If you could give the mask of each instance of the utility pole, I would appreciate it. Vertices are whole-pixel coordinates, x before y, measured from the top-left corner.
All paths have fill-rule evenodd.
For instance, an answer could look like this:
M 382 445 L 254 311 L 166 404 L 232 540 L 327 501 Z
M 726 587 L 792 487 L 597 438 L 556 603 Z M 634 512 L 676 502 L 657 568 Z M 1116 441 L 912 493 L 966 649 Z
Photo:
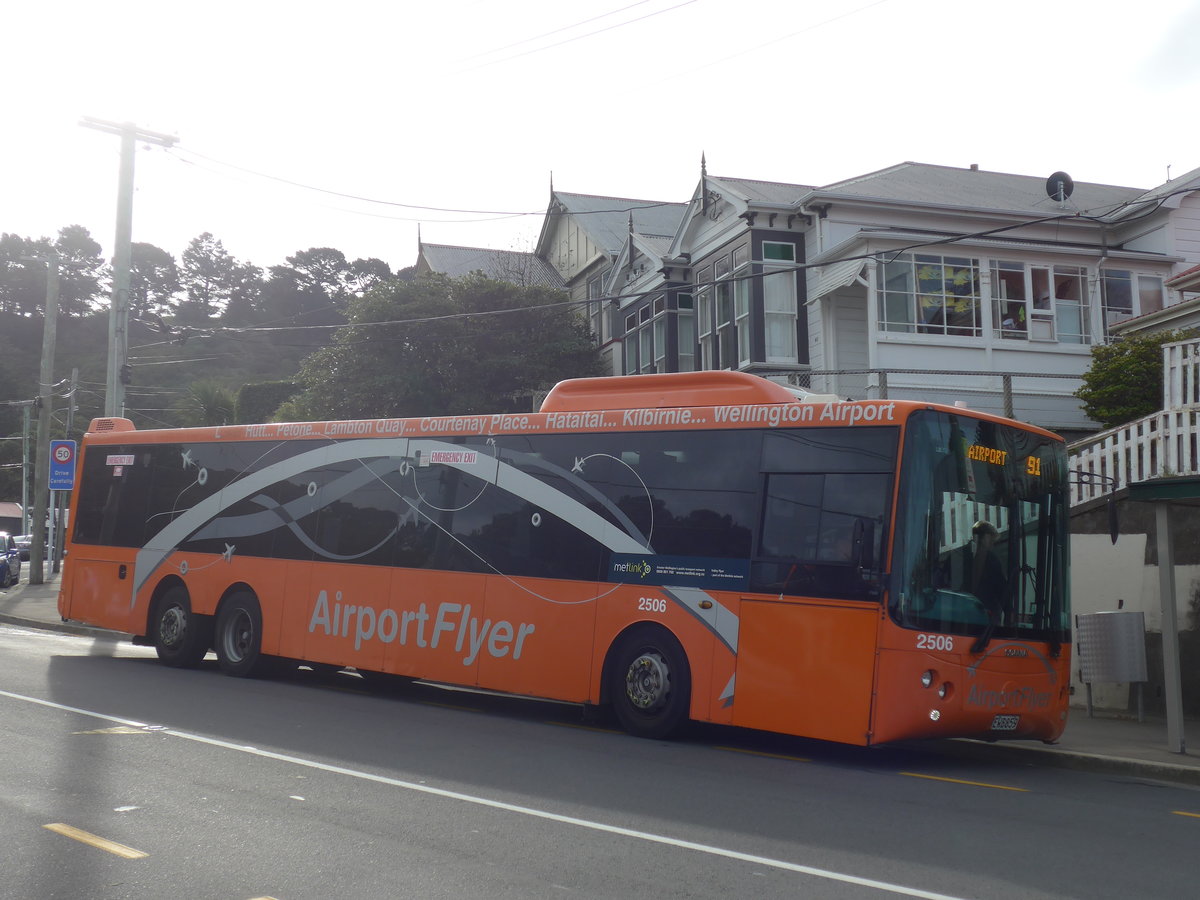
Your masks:
M 43 569 L 47 533 L 46 524 L 49 494 L 49 449 L 53 394 L 53 371 L 59 288 L 59 262 L 57 256 L 42 259 L 47 265 L 47 282 L 42 355 L 39 379 L 38 416 L 34 466 L 35 477 L 30 562 L 29 585 L 44 584 Z
M 55 491 L 54 518 L 55 533 L 53 542 L 52 573 L 58 574 L 61 570 L 65 542 L 66 520 L 69 496 L 67 491 Z M 68 407 L 64 437 L 71 440 L 74 418 L 77 407 L 77 393 L 79 370 L 76 366 L 72 370 L 68 395 Z
M 109 325 L 109 340 L 105 408 L 105 416 L 121 416 L 124 409 L 125 384 L 122 379 L 122 371 L 127 363 L 130 284 L 132 218 L 135 142 L 139 141 L 169 147 L 178 141 L 176 137 L 142 129 L 131 123 L 116 123 L 85 116 L 79 124 L 121 137 L 121 150 L 116 227 L 113 262 L 113 283 Z
M 28 478 L 29 464 L 29 438 L 31 422 L 30 406 L 27 402 L 23 408 L 22 457 L 22 467 L 21 471 L 22 483 L 22 534 L 33 534 L 29 526 L 30 522 L 29 497 L 29 482 Z

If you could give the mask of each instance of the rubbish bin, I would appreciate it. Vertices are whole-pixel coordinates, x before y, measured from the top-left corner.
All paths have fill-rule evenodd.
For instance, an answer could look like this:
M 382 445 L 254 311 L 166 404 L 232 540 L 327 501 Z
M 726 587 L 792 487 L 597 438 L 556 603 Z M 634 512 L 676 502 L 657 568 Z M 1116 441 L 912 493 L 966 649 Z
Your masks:
M 1092 716 L 1092 682 L 1137 684 L 1138 721 L 1143 721 L 1143 689 L 1148 677 L 1145 646 L 1145 631 L 1144 614 L 1140 611 L 1107 611 L 1075 616 L 1077 649 L 1080 666 L 1080 679 L 1086 684 L 1088 716 Z

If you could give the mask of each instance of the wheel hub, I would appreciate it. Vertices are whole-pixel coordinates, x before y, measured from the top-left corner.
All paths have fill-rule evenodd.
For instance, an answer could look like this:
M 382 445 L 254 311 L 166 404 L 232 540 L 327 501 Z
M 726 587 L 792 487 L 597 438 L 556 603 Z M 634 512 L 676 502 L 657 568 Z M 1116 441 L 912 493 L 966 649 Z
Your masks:
M 186 626 L 186 620 L 183 610 L 178 607 L 174 606 L 164 612 L 160 620 L 160 634 L 164 643 L 169 646 L 175 646 L 182 640 Z
M 643 653 L 630 664 L 626 677 L 626 692 L 631 703 L 640 710 L 652 711 L 665 705 L 670 689 L 670 673 L 666 660 L 658 653 Z

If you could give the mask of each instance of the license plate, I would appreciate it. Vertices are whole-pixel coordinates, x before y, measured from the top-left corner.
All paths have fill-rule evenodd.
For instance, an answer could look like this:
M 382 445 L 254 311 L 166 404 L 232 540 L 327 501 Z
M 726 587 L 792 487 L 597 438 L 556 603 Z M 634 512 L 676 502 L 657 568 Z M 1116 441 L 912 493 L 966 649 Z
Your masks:
M 1010 715 L 1000 714 L 994 716 L 991 725 L 991 730 L 996 731 L 1015 731 L 1019 725 L 1019 715 Z

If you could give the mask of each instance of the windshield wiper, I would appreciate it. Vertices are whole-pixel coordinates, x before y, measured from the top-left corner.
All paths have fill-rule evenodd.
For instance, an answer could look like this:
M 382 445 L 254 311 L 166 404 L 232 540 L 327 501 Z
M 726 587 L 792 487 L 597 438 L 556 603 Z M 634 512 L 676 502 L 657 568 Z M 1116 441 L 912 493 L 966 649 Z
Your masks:
M 969 649 L 972 654 L 980 654 L 986 649 L 994 633 L 996 625 L 996 621 L 993 617 L 989 615 L 988 623 L 984 630 Z

